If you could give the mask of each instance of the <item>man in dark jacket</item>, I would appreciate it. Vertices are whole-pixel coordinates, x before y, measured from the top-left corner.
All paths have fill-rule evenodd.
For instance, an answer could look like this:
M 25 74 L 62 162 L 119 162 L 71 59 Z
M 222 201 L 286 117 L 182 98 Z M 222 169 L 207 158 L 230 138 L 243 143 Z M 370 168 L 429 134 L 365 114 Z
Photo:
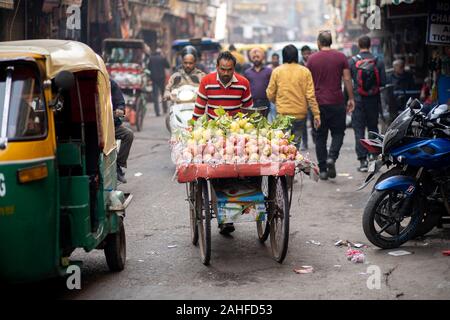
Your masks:
M 383 62 L 372 55 L 370 51 L 371 43 L 371 39 L 367 36 L 363 36 L 358 39 L 359 53 L 350 60 L 349 63 L 352 75 L 355 100 L 356 104 L 355 108 L 352 114 L 352 124 L 355 136 L 355 151 L 360 164 L 357 170 L 361 172 L 368 172 L 368 163 L 367 159 L 368 153 L 366 149 L 360 144 L 360 139 L 365 138 L 366 127 L 368 131 L 378 132 L 378 121 L 380 110 L 380 87 L 385 86 L 386 80 L 385 66 Z M 358 81 L 361 80 L 361 75 L 358 80 L 358 75 L 357 62 L 360 61 L 373 61 L 378 73 L 378 90 L 374 90 L 370 94 L 362 95 L 357 91 L 362 85 L 358 86 Z M 374 73 L 373 77 L 377 77 Z
M 158 48 L 155 53 L 150 56 L 148 66 L 151 73 L 151 78 L 153 86 L 153 92 L 152 92 L 155 111 L 156 116 L 160 116 L 159 101 L 161 95 L 162 100 L 165 90 L 165 86 L 166 74 L 165 69 L 169 69 L 170 66 L 166 58 L 161 55 L 161 49 Z M 163 100 L 162 104 L 163 106 L 163 112 L 167 114 L 167 102 Z
M 117 178 L 119 182 L 125 183 L 127 182 L 123 168 L 127 168 L 127 161 L 131 147 L 134 138 L 134 134 L 132 130 L 124 126 L 121 119 L 125 114 L 125 101 L 121 90 L 117 83 L 114 80 L 110 79 L 111 87 L 111 94 L 113 110 L 115 129 L 115 139 L 121 140 L 121 144 L 119 150 L 117 158 Z

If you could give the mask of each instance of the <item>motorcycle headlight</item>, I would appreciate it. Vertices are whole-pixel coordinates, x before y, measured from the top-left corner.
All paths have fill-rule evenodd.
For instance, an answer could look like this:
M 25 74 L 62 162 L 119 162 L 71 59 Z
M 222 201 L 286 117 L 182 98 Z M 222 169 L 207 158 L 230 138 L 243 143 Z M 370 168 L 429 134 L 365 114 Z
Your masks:
M 194 91 L 190 90 L 180 90 L 177 95 L 177 99 L 182 102 L 187 102 L 192 101 L 195 99 L 196 95 Z

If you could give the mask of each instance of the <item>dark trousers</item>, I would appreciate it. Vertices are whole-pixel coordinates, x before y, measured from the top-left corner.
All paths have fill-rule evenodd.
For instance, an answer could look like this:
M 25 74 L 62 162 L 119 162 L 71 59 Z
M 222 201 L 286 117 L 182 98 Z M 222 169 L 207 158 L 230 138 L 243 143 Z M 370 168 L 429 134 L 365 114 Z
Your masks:
M 163 97 L 165 89 L 165 81 L 164 79 L 162 80 L 152 80 L 153 93 L 152 91 L 154 107 L 156 116 L 160 116 L 159 100 L 161 97 L 163 108 L 163 112 L 167 114 L 167 102 L 163 100 Z
M 321 119 L 321 126 L 316 131 L 316 154 L 319 166 L 321 172 L 327 171 L 326 160 L 330 158 L 336 161 L 338 159 L 341 147 L 342 146 L 346 127 L 346 109 L 344 105 L 323 105 L 319 106 Z M 331 132 L 332 141 L 329 151 L 327 149 L 328 132 Z
M 267 117 L 269 112 L 270 102 L 268 99 L 254 99 L 253 104 L 254 102 L 254 107 L 257 108 L 263 107 L 267 107 L 267 109 L 261 112 L 260 113 L 265 117 Z
M 127 161 L 131 147 L 134 138 L 134 134 L 132 130 L 122 125 L 115 127 L 115 138 L 121 140 L 120 148 L 118 153 L 117 160 L 117 164 L 118 166 L 126 168 L 127 166 Z
M 296 148 L 300 150 L 300 146 L 303 139 L 303 129 L 306 125 L 306 119 L 301 120 L 297 119 L 292 122 L 292 126 L 291 131 L 293 135 L 294 133 L 295 138 L 294 139 L 294 143 L 296 147 Z
M 356 101 L 356 105 L 352 115 L 352 125 L 354 130 L 355 138 L 355 149 L 357 156 L 358 160 L 366 160 L 368 152 L 361 144 L 359 140 L 365 138 L 366 127 L 370 131 L 378 132 L 379 103 L 379 99 L 376 97 L 371 97 L 365 98 L 363 97 L 361 101 Z

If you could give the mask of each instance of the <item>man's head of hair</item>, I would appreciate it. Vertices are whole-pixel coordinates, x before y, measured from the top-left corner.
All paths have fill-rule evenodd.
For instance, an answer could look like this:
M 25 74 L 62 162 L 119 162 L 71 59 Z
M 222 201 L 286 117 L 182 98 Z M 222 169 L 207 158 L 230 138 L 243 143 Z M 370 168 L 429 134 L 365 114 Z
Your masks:
M 303 53 L 307 51 L 311 51 L 311 48 L 307 45 L 303 46 L 301 49 L 301 53 Z
M 184 55 L 182 60 L 182 64 L 183 68 L 186 73 L 190 73 L 195 69 L 196 63 L 196 58 L 194 54 L 189 53 Z
M 370 49 L 371 45 L 371 38 L 366 35 L 362 35 L 358 40 L 358 45 L 360 49 Z
M 330 47 L 332 44 L 332 37 L 331 32 L 327 30 L 328 31 L 323 31 L 319 32 L 318 39 L 317 39 L 319 46 L 324 47 Z
M 217 64 L 216 68 L 218 76 L 223 84 L 226 84 L 232 81 L 233 76 L 235 71 L 236 61 L 235 57 L 229 51 L 225 51 L 220 53 L 217 59 Z
M 285 46 L 282 51 L 283 61 L 283 63 L 298 63 L 299 59 L 298 54 L 298 50 L 294 45 L 290 44 L 290 45 Z
M 405 63 L 404 61 L 400 59 L 395 59 L 393 63 L 394 73 L 397 74 L 403 74 L 405 71 Z
M 264 50 L 261 48 L 258 47 L 254 48 L 249 52 L 250 60 L 257 66 L 261 65 L 264 60 L 265 56 Z
M 229 49 L 229 51 L 236 51 L 236 48 L 234 44 L 230 44 Z
M 217 59 L 217 65 L 221 64 L 220 63 L 220 60 L 231 60 L 233 63 L 235 67 L 236 65 L 236 59 L 230 51 L 222 51 L 224 52 L 220 52 Z

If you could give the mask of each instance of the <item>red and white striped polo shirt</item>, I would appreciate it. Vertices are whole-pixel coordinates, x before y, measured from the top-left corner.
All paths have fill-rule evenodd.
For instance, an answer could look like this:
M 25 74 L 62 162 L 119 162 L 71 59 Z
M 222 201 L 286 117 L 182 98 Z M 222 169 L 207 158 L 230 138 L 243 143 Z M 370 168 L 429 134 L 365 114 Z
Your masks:
M 206 107 L 209 118 L 215 119 L 217 116 L 214 110 L 221 107 L 230 115 L 234 115 L 242 109 L 240 108 L 248 108 L 253 107 L 253 100 L 251 94 L 249 81 L 245 78 L 235 73 L 230 83 L 226 85 L 223 84 L 219 78 L 217 72 L 213 72 L 203 77 L 199 87 L 193 115 L 193 119 L 196 120 L 205 113 Z

